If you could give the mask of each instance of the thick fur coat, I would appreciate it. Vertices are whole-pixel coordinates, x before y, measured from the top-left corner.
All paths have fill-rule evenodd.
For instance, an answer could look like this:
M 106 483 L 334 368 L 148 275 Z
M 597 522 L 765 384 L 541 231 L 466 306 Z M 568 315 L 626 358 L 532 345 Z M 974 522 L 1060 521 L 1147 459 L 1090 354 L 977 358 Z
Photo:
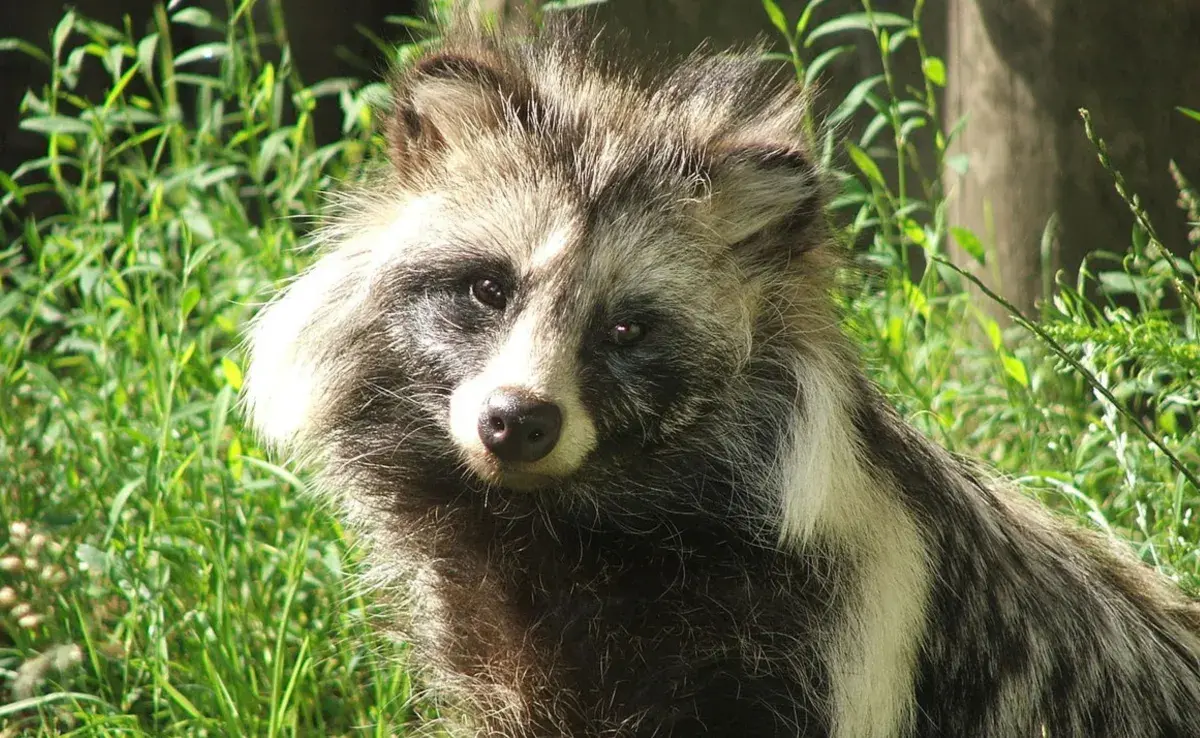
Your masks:
M 396 605 L 400 628 L 456 736 L 831 736 L 845 738 L 924 736 L 1200 736 L 1200 612 L 1158 575 L 1099 537 L 1065 525 L 927 440 L 897 416 L 862 373 L 831 299 L 839 257 L 823 225 L 823 179 L 800 135 L 805 96 L 749 54 L 697 55 L 662 72 L 628 70 L 577 30 L 552 27 L 533 41 L 459 28 L 396 78 L 387 132 L 391 163 L 370 185 L 347 193 L 322 236 L 324 255 L 261 312 L 252 328 L 246 402 L 252 425 L 276 448 L 314 467 L 320 484 L 369 543 L 372 578 Z M 517 389 L 555 412 L 553 448 L 540 458 L 500 459 L 479 413 L 497 393 Z

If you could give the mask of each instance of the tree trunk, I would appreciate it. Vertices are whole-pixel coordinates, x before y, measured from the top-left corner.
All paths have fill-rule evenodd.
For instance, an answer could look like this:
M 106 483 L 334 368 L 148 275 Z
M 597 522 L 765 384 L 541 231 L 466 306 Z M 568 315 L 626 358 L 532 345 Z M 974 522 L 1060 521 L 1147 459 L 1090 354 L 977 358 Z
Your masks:
M 990 249 L 984 280 L 1023 311 L 1031 312 L 1054 271 L 1076 272 L 1085 254 L 1100 248 L 1122 254 L 1129 246 L 1133 219 L 1085 136 L 1077 109 L 1089 108 L 1099 134 L 1107 140 L 1112 159 L 1143 202 L 1168 248 L 1186 248 L 1184 219 L 1174 207 L 1176 196 L 1166 164 L 1174 156 L 1188 172 L 1200 165 L 1200 127 L 1173 110 L 1175 105 L 1200 105 L 1200 4 L 1186 0 L 1133 4 L 1111 0 L 950 0 L 948 124 L 966 114 L 968 123 L 955 148 L 969 157 L 969 171 L 960 181 L 947 183 L 954 192 L 951 221 L 974 231 Z M 1058 223 L 1043 255 L 1043 235 L 1052 220 Z

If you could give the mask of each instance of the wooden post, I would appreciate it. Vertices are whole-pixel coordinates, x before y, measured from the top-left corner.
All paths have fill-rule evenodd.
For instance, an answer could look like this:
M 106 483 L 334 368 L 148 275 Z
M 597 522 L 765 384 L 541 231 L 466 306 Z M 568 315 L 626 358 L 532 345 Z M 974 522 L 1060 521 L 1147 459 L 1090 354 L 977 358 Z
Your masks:
M 1166 0 L 1136 4 L 1113 0 L 950 0 L 948 123 L 965 114 L 969 121 L 956 149 L 970 158 L 966 177 L 949 176 L 952 223 L 972 229 L 990 248 L 984 280 L 1024 311 L 1032 312 L 1052 271 L 1075 272 L 1086 253 L 1099 249 L 1122 253 L 1129 247 L 1132 219 L 1084 135 L 1077 109 L 1090 108 L 1099 133 L 1108 140 L 1112 159 L 1145 205 L 1168 247 L 1186 248 L 1184 219 L 1174 206 L 1176 197 L 1167 169 L 1168 159 L 1176 158 L 1187 173 L 1200 171 L 1200 126 L 1174 111 L 1174 105 L 1200 106 L 1200 4 L 1189 0 Z M 1042 253 L 1043 234 L 1052 219 L 1058 223 L 1047 254 Z

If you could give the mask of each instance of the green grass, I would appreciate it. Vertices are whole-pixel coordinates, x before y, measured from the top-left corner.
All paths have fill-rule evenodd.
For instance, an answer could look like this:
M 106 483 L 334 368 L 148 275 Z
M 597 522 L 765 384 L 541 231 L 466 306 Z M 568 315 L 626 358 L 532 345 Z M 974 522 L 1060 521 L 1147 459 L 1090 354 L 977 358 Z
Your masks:
M 0 735 L 402 735 L 422 706 L 403 667 L 402 650 L 373 633 L 370 602 L 354 595 L 355 546 L 330 515 L 305 496 L 303 480 L 267 460 L 237 418 L 241 329 L 264 294 L 299 269 L 305 232 L 325 192 L 379 151 L 369 106 L 380 86 L 332 82 L 306 86 L 267 39 L 285 43 L 279 0 L 268 2 L 272 27 L 254 29 L 248 3 L 231 6 L 228 24 L 197 10 L 159 11 L 150 33 L 109 28 L 72 14 L 63 18 L 48 49 L 8 43 L 6 53 L 33 53 L 52 67 L 52 84 L 27 96 L 23 126 L 46 136 L 46 155 L 0 176 L 0 218 L 15 240 L 0 247 L 0 520 L 8 534 L 0 551 Z M 987 258 L 973 236 L 947 225 L 939 174 L 948 163 L 942 138 L 932 161 L 918 160 L 909 136 L 942 126 L 932 93 L 944 80 L 944 64 L 927 56 L 914 20 L 864 12 L 829 25 L 784 18 L 770 3 L 800 77 L 821 71 L 806 42 L 820 36 L 881 47 L 887 60 L 900 44 L 920 47 L 925 89 L 900 89 L 889 71 L 852 95 L 845 109 L 871 105 L 879 120 L 853 142 L 826 136 L 825 153 L 843 185 L 835 210 L 858 251 L 863 280 L 850 291 L 849 320 L 879 381 L 922 429 L 957 452 L 981 456 L 1069 515 L 1134 541 L 1145 558 L 1194 588 L 1200 583 L 1195 509 L 1200 493 L 1184 472 L 1200 467 L 1196 267 L 1200 257 L 1167 258 L 1149 223 L 1139 223 L 1126 256 L 1094 255 L 1079 283 L 1057 285 L 1033 332 L 995 324 L 958 272 L 941 262 L 952 240 Z M 334 145 L 317 146 L 309 117 L 316 101 L 342 107 L 346 136 Z M 171 23 L 202 24 L 225 40 L 194 49 L 171 49 L 165 32 Z M 104 99 L 80 99 L 75 84 L 83 67 L 103 70 L 111 81 Z M 54 202 L 56 216 L 16 218 L 26 204 Z M 906 174 L 893 185 L 878 172 L 896 165 Z

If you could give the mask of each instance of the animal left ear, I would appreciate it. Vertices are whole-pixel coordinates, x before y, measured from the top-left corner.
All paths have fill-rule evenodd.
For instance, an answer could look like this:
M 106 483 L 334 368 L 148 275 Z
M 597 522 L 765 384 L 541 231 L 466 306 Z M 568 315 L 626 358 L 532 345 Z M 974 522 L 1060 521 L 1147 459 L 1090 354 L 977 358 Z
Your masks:
M 819 216 L 821 203 L 818 171 L 804 152 L 787 145 L 746 144 L 729 147 L 719 154 L 711 172 L 711 192 L 707 201 L 706 223 L 729 245 L 737 245 L 767 234 L 795 235 Z

